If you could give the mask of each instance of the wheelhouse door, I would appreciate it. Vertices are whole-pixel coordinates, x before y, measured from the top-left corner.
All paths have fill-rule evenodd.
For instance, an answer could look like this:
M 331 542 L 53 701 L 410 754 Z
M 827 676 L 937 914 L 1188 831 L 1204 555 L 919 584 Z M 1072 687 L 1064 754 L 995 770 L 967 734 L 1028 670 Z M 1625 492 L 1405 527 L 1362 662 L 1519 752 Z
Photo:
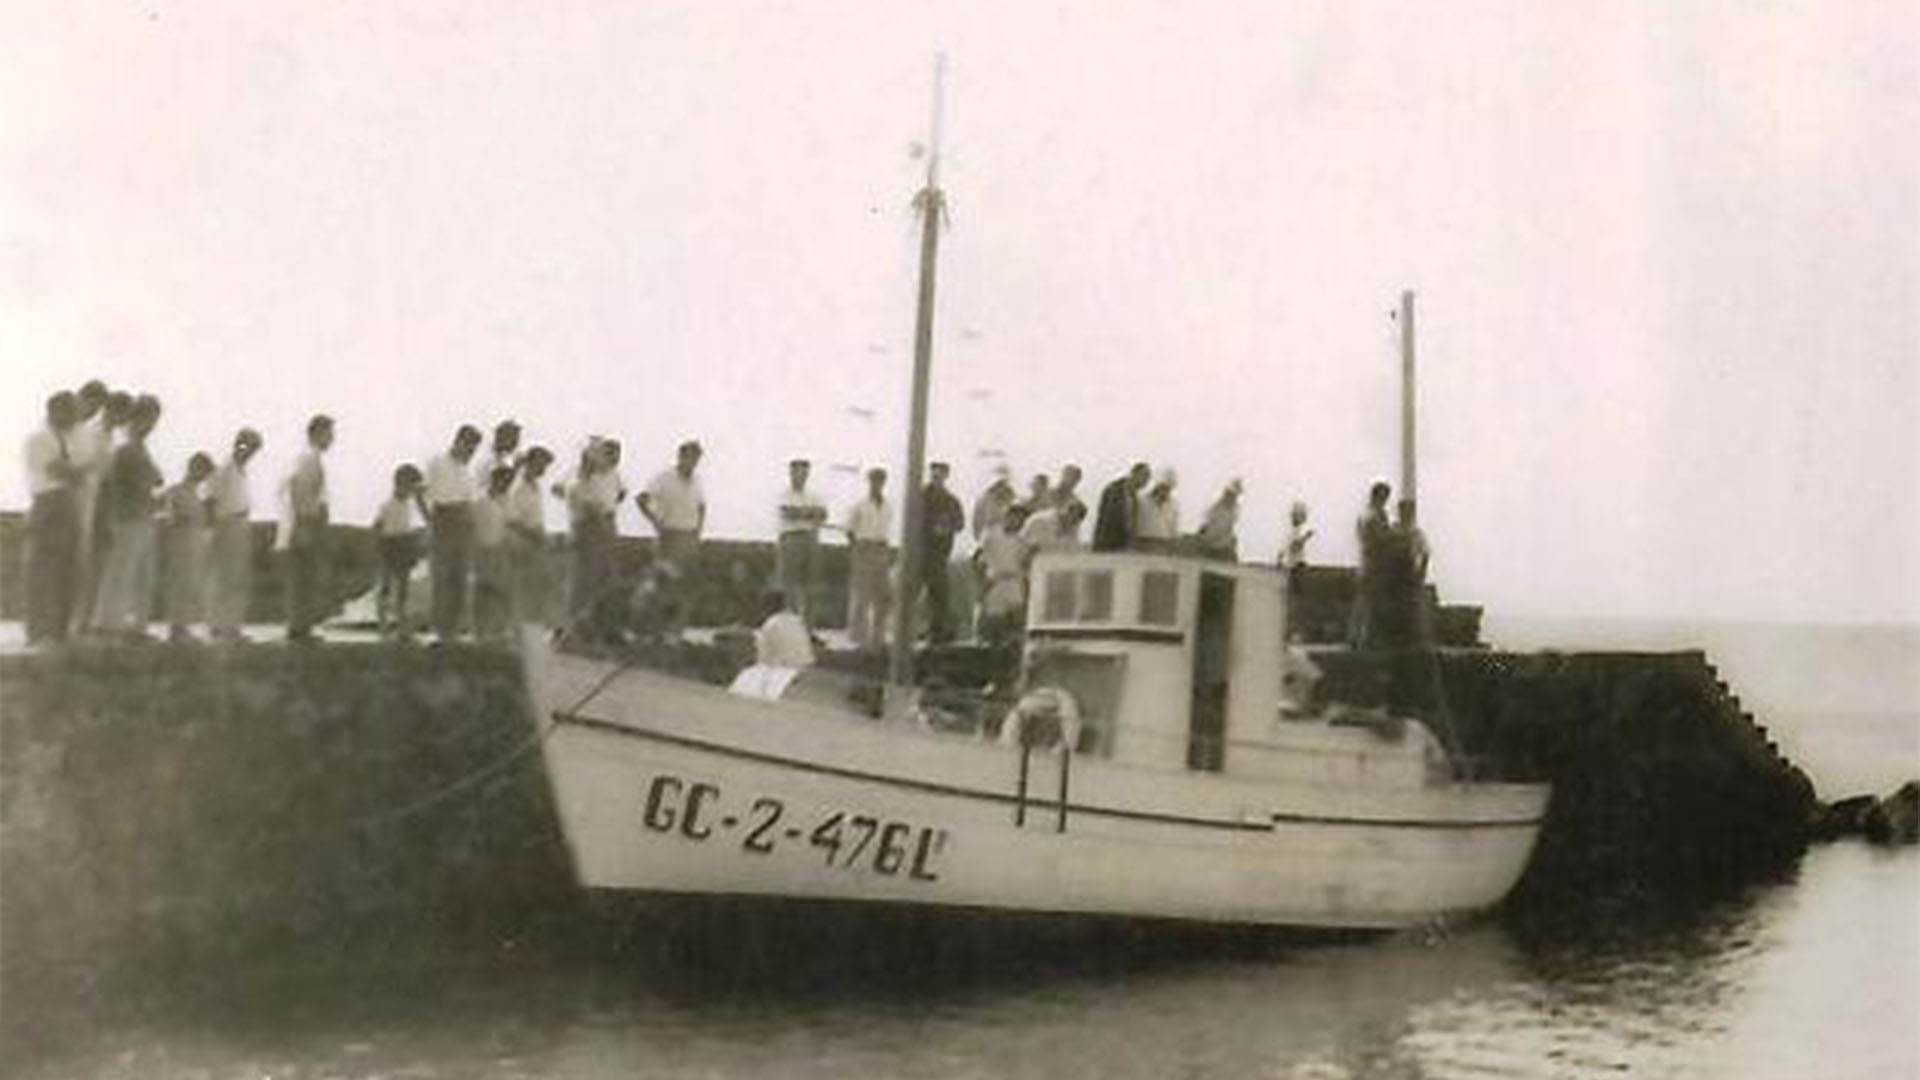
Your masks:
M 1229 576 L 1203 572 L 1199 578 L 1199 595 L 1194 628 L 1192 696 L 1187 762 L 1190 769 L 1219 772 L 1224 766 L 1227 700 L 1230 680 L 1230 653 L 1235 581 Z

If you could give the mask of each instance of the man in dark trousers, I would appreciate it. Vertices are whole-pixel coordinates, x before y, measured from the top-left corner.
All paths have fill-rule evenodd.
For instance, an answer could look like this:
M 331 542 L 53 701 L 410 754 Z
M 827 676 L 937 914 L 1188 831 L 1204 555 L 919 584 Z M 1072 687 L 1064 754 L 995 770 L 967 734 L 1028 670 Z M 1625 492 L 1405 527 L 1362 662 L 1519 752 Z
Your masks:
M 950 470 L 946 462 L 933 462 L 929 469 L 929 479 L 924 492 L 921 539 L 923 556 L 921 572 L 929 603 L 929 640 L 935 644 L 946 644 L 954 639 L 949 572 L 955 538 L 966 526 L 965 510 L 946 485 Z
M 77 461 L 72 442 L 80 410 L 74 394 L 65 391 L 54 394 L 46 403 L 45 426 L 27 439 L 26 454 L 31 500 L 27 533 L 28 596 L 27 641 L 34 645 L 66 640 L 75 599 L 81 533 L 78 490 L 84 479 L 84 466 Z
M 307 448 L 298 456 L 294 470 L 285 483 L 288 519 L 283 524 L 281 547 L 287 552 L 288 622 L 287 641 L 298 644 L 309 644 L 319 640 L 312 629 L 324 614 L 325 576 L 328 568 L 327 532 L 330 520 L 329 497 L 323 458 L 334 442 L 335 426 L 332 417 L 323 414 L 312 416 L 307 426 Z
M 1393 530 L 1387 508 L 1393 492 L 1389 484 L 1378 480 L 1370 487 L 1367 510 L 1357 519 L 1355 528 L 1360 557 L 1355 600 L 1349 623 L 1349 644 L 1355 648 L 1379 648 L 1386 598 L 1391 595 L 1389 556 L 1393 538 Z
M 1151 480 L 1151 467 L 1145 463 L 1136 463 L 1128 474 L 1114 480 L 1103 489 L 1099 502 L 1092 546 L 1094 551 L 1116 551 L 1128 549 L 1133 539 L 1139 494 Z
M 430 460 L 426 468 L 424 499 L 428 508 L 433 621 L 438 641 L 446 642 L 457 638 L 466 626 L 472 574 L 474 535 L 473 505 L 482 496 L 472 472 L 472 461 L 482 442 L 481 432 L 472 425 L 460 425 L 448 450 Z

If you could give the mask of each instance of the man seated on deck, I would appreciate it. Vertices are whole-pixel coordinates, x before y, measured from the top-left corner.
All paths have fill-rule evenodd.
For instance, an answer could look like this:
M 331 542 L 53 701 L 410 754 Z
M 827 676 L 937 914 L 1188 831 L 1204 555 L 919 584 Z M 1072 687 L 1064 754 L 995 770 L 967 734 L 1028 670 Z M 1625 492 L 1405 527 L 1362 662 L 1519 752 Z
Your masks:
M 763 601 L 763 618 L 754 634 L 756 663 L 738 673 L 729 688 L 734 694 L 778 701 L 803 670 L 812 667 L 815 661 L 813 646 L 804 620 L 793 610 L 784 593 L 776 590 L 768 592 Z
M 1310 718 L 1318 712 L 1317 689 L 1323 675 L 1320 665 L 1314 661 L 1303 643 L 1301 634 L 1297 631 L 1291 634 L 1283 648 L 1281 660 L 1281 700 L 1279 714 L 1282 719 L 1293 720 Z

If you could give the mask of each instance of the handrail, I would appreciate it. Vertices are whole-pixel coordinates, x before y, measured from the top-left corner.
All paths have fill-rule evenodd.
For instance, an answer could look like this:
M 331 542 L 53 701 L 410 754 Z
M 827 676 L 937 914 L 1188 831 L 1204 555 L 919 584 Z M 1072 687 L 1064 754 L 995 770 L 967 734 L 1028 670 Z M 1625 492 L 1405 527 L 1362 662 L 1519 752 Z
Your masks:
M 1060 760 L 1058 786 L 1058 812 L 1055 831 L 1062 834 L 1066 833 L 1069 802 L 1069 781 L 1073 751 L 1072 747 L 1063 743 L 1059 756 Z
M 1015 826 L 1024 826 L 1025 822 L 1030 762 L 1032 746 L 1022 739 L 1014 817 Z

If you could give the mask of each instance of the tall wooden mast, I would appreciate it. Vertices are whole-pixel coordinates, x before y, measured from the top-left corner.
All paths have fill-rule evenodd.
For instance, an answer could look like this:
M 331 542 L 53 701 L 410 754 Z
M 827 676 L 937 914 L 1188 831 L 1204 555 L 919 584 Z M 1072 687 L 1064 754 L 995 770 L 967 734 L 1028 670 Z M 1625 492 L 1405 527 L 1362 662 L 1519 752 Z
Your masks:
M 893 684 L 905 686 L 913 683 L 913 647 L 917 623 L 916 610 L 922 575 L 927 572 L 946 573 L 946 567 L 923 568 L 922 521 L 925 512 L 923 491 L 938 239 L 945 201 L 938 184 L 945 56 L 940 54 L 935 62 L 931 131 L 926 182 L 913 201 L 921 217 L 921 241 L 909 431 L 902 529 L 900 589 L 897 599 L 887 679 Z
M 1401 389 L 1401 456 L 1400 499 L 1414 503 L 1417 497 L 1416 446 L 1416 395 L 1414 291 L 1405 289 L 1401 295 L 1399 326 L 1401 334 L 1402 382 Z

